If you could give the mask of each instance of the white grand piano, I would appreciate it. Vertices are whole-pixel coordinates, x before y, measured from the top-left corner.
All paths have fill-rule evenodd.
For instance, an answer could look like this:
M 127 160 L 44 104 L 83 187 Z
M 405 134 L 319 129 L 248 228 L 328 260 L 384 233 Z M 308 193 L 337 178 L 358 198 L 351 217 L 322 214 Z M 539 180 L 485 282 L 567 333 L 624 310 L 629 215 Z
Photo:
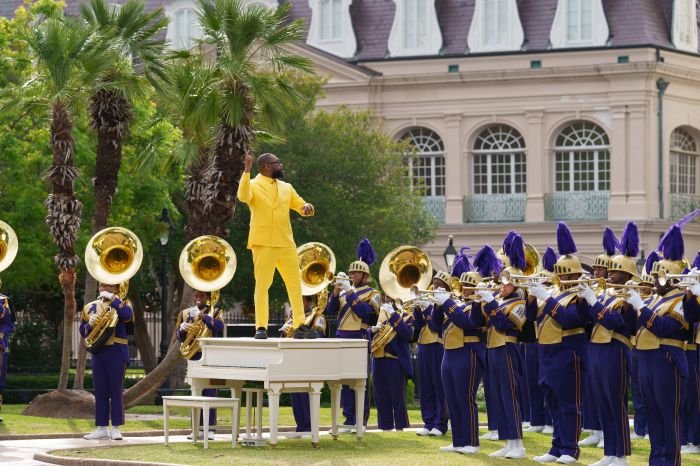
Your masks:
M 358 439 L 363 436 L 364 399 L 367 374 L 367 341 L 355 339 L 304 339 L 272 338 L 264 340 L 249 338 L 201 338 L 202 359 L 188 362 L 186 380 L 191 385 L 192 395 L 200 395 L 203 388 L 231 387 L 232 397 L 240 398 L 245 381 L 262 381 L 268 394 L 269 410 L 270 445 L 275 445 L 277 441 L 279 398 L 281 392 L 308 392 L 310 396 L 310 412 L 312 431 L 312 442 L 316 447 L 319 442 L 320 398 L 324 381 L 329 384 L 331 395 L 332 423 L 332 436 L 338 436 L 338 418 L 341 385 L 348 385 L 356 391 L 356 430 Z

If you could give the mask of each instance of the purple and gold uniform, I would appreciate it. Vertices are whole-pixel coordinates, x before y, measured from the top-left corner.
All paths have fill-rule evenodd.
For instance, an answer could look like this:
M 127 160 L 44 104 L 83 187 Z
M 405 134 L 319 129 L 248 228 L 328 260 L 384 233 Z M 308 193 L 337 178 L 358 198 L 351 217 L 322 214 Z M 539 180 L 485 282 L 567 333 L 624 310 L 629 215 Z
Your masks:
M 182 310 L 178 315 L 176 326 L 177 337 L 180 342 L 184 341 L 188 333 L 181 330 L 181 323 L 188 323 L 193 324 L 201 317 L 207 327 L 210 331 L 212 337 L 223 337 L 225 326 L 222 315 L 221 309 L 215 308 L 213 314 L 208 306 L 203 309 L 199 309 L 196 305 L 189 308 Z M 216 397 L 219 390 L 212 388 L 202 389 L 202 396 Z M 209 426 L 212 427 L 216 425 L 216 409 L 209 409 Z M 201 359 L 202 354 L 200 350 L 192 356 L 191 360 L 197 360 Z M 203 425 L 202 416 L 200 412 L 200 426 Z
M 682 300 L 684 294 L 681 290 L 673 289 L 662 296 L 656 295 L 649 299 L 639 311 L 636 345 L 638 351 L 639 377 L 640 388 L 647 410 L 651 451 L 649 461 L 649 465 L 680 465 L 681 415 L 680 411 L 683 398 L 683 393 L 688 377 L 688 365 L 684 350 L 689 330 L 688 324 L 684 317 Z
M 700 346 L 700 298 L 687 291 L 683 301 L 683 307 L 686 320 L 691 325 L 693 330 L 692 337 L 686 344 L 686 356 L 688 361 L 689 373 L 684 414 L 686 422 L 682 432 L 682 444 L 695 446 L 700 445 L 700 404 L 698 401 L 700 398 L 700 365 L 698 359 L 698 349 Z
M 575 290 L 560 290 L 546 300 L 539 317 L 537 301 L 528 301 L 526 308 L 527 318 L 537 322 L 539 354 L 540 385 L 545 395 L 545 400 L 552 414 L 554 430 L 549 454 L 556 457 L 567 455 L 578 459 L 580 452 L 578 443 L 582 422 L 581 401 L 580 392 L 583 375 L 586 346 L 585 322 L 579 314 Z
M 15 318 L 11 303 L 8 297 L 0 293 L 0 358 L 3 358 L 0 361 L 0 409 L 2 406 L 3 396 L 3 392 L 6 381 L 7 368 L 9 348 L 9 339 L 15 327 Z
M 382 430 L 401 430 L 410 426 L 407 413 L 405 396 L 406 388 L 406 380 L 413 377 L 413 371 L 409 346 L 413 333 L 413 316 L 401 310 L 389 314 L 385 309 L 381 309 L 378 319 L 377 327 L 370 328 L 370 344 L 376 336 L 372 330 L 382 325 L 390 326 L 391 330 L 386 344 L 382 348 L 377 348 L 372 352 L 371 365 L 373 388 L 377 409 L 378 427 Z
M 116 296 L 112 299 L 100 298 L 87 304 L 83 309 L 81 316 L 80 333 L 83 338 L 87 337 L 92 330 L 89 323 L 90 317 L 107 311 L 110 307 L 116 310 L 118 319 L 114 333 L 102 348 L 92 354 L 92 367 L 95 398 L 95 426 L 107 426 L 111 423 L 112 427 L 124 425 L 123 384 L 126 368 L 129 363 L 128 341 L 126 325 L 133 321 L 133 312 L 130 305 Z
M 338 297 L 331 293 L 324 314 L 328 316 L 337 315 L 338 324 L 336 332 L 336 338 L 368 339 L 367 329 L 372 321 L 376 321 L 381 302 L 380 292 L 365 284 L 345 292 L 341 292 Z M 343 385 L 341 391 L 341 402 L 343 415 L 345 419 L 344 426 L 355 426 L 355 392 L 348 385 Z M 370 406 L 369 393 L 369 379 L 365 388 L 364 426 L 366 426 L 369 415 Z M 368 378 L 369 376 L 369 359 L 368 361 Z
M 442 305 L 433 310 L 432 321 L 442 325 L 444 352 L 441 368 L 441 373 L 447 407 L 450 414 L 453 447 L 479 446 L 478 411 L 476 396 L 477 389 L 486 367 L 486 349 L 481 340 L 485 319 L 481 312 L 473 309 L 472 300 L 461 306 L 450 298 Z
M 425 428 L 429 431 L 435 429 L 444 434 L 447 430 L 448 413 L 441 375 L 441 367 L 444 350 L 442 336 L 442 323 L 433 321 L 434 308 L 443 306 L 435 304 L 423 308 L 415 305 L 413 314 L 415 330 L 418 334 L 417 365 L 421 415 Z

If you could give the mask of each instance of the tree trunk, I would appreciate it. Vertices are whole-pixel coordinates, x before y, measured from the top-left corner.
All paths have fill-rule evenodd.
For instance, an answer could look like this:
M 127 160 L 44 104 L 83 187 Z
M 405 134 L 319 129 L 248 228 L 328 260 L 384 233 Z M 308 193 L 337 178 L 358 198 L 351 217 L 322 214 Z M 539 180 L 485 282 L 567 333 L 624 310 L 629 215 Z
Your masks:
M 71 353 L 73 324 L 76 309 L 75 294 L 75 269 L 79 260 L 75 253 L 75 243 L 80 225 L 82 205 L 74 195 L 74 180 L 80 175 L 74 164 L 74 140 L 72 134 L 72 123 L 67 106 L 59 101 L 53 105 L 50 132 L 53 159 L 52 166 L 45 176 L 52 182 L 52 191 L 45 203 L 47 210 L 46 222 L 52 237 L 60 250 L 54 259 L 60 270 L 59 279 L 64 295 L 64 326 L 61 365 L 58 390 L 63 391 L 67 389 Z
M 92 96 L 90 108 L 91 120 L 90 124 L 97 134 L 97 141 L 95 175 L 93 179 L 95 195 L 95 209 L 92 221 L 92 234 L 96 233 L 107 226 L 113 200 L 117 190 L 118 178 L 122 157 L 122 141 L 128 132 L 129 125 L 133 118 L 133 114 L 129 103 L 124 96 L 122 91 L 110 89 L 100 89 Z M 81 343 L 76 360 L 76 375 L 74 383 L 74 389 L 83 389 L 86 358 L 86 347 Z M 89 302 L 97 295 L 97 282 L 88 273 L 86 276 L 84 302 Z
M 139 294 L 135 294 L 131 300 L 132 306 L 134 313 L 134 339 L 137 347 L 146 373 L 151 373 L 157 365 L 157 360 L 155 350 L 149 334 L 145 319 L 144 306 Z
M 60 272 L 59 279 L 61 284 L 64 296 L 64 323 L 62 349 L 61 365 L 58 390 L 63 391 L 67 390 L 69 374 L 73 329 L 73 323 L 75 319 L 76 302 L 75 301 L 75 288 L 76 276 L 74 270 L 68 270 Z
M 75 376 L 74 380 L 73 389 L 78 390 L 84 390 L 84 381 L 86 362 L 87 351 L 84 339 L 81 338 L 78 347 L 78 352 L 76 356 L 76 361 Z
M 207 197 L 208 178 L 211 168 L 210 151 L 206 148 L 200 148 L 198 158 L 188 168 L 189 173 L 187 177 L 186 184 L 185 204 L 187 212 L 187 223 L 185 227 L 185 236 L 187 241 L 206 234 L 214 234 L 210 225 L 211 219 L 205 209 L 205 204 Z

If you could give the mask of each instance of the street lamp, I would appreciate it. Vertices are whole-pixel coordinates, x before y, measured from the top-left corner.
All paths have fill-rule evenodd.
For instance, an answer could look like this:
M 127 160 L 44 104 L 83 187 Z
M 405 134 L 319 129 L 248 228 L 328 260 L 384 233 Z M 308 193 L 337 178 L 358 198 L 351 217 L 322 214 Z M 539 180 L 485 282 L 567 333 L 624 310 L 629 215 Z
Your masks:
M 446 263 L 448 270 L 451 273 L 457 254 L 457 252 L 453 244 L 454 238 L 453 240 L 453 235 L 449 235 L 448 240 L 448 245 L 445 250 L 443 254 L 444 259 Z
M 172 221 L 170 217 L 168 208 L 163 208 L 161 216 L 159 220 L 161 224 L 159 239 L 161 246 L 161 303 L 161 337 L 159 362 L 162 361 L 167 353 L 169 344 L 168 331 L 168 281 L 167 270 L 168 262 L 167 245 L 171 234 L 174 229 Z
M 644 268 L 646 263 L 644 251 L 642 248 L 640 257 L 636 262 L 638 273 L 641 275 L 644 270 Z

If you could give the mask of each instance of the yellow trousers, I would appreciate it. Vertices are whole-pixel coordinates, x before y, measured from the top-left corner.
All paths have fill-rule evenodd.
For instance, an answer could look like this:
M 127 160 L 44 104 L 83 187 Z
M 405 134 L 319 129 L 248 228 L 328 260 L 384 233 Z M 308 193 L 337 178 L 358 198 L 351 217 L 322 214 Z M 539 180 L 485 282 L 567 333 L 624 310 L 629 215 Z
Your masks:
M 304 323 L 304 315 L 301 286 L 301 278 L 296 250 L 294 247 L 279 247 L 255 246 L 251 246 L 254 267 L 255 289 L 254 296 L 256 328 L 267 328 L 269 319 L 269 302 L 268 291 L 273 281 L 275 269 L 278 270 L 286 286 L 293 317 L 293 328 L 297 328 Z

